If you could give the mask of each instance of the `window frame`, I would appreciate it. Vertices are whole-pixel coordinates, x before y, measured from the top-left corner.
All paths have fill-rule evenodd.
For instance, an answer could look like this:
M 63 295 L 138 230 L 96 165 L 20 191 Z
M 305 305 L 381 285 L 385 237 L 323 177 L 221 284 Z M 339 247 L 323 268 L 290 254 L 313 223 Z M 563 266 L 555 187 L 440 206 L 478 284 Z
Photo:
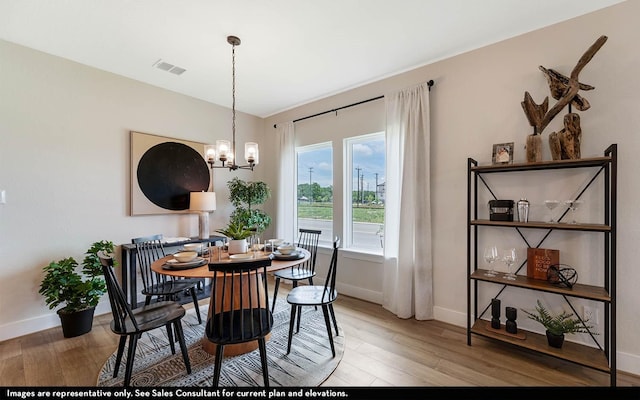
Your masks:
M 343 218 L 342 222 L 343 242 L 344 249 L 362 254 L 366 254 L 374 256 L 383 256 L 383 251 L 382 245 L 378 252 L 368 248 L 360 247 L 353 244 L 353 170 L 355 167 L 353 164 L 353 145 L 381 139 L 384 142 L 386 150 L 386 139 L 384 130 L 377 132 L 354 136 L 342 139 L 343 143 L 343 199 L 342 203 L 343 207 Z M 385 155 L 385 176 L 386 174 L 386 153 Z M 384 230 L 384 220 L 382 224 Z
M 297 240 L 299 231 L 298 216 L 298 187 L 299 183 L 298 176 L 299 171 L 298 170 L 299 166 L 298 162 L 300 153 L 309 152 L 322 149 L 331 149 L 331 178 L 332 186 L 335 190 L 335 163 L 334 156 L 333 141 L 326 141 L 323 142 L 300 146 L 295 146 L 295 165 L 294 167 L 296 172 L 295 177 L 295 195 L 296 197 L 294 203 L 294 240 Z M 321 236 L 319 242 L 319 246 L 324 247 L 332 247 L 335 228 L 335 209 L 336 199 L 334 189 L 332 204 L 331 234 L 327 237 L 325 231 Z

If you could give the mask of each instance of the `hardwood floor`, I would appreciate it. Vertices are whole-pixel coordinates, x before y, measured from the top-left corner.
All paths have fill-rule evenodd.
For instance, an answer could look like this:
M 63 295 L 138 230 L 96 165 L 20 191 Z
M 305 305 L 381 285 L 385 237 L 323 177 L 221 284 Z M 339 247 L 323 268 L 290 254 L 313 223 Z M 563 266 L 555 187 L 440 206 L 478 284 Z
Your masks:
M 519 386 L 609 386 L 609 376 L 601 372 L 478 337 L 472 337 L 472 346 L 466 346 L 466 329 L 437 321 L 422 321 L 399 319 L 378 305 L 341 295 L 335 305 L 338 322 L 347 341 L 343 358 L 336 370 L 322 386 L 331 387 L 407 386 L 414 387 Z M 110 314 L 95 317 L 92 332 L 75 338 L 63 338 L 61 327 L 54 328 L 5 341 L 0 343 L 0 386 L 95 386 L 98 373 L 106 359 L 116 350 L 118 337 L 110 332 Z M 640 389 L 640 376 L 618 372 L 617 386 L 633 386 Z M 199 304 L 208 304 L 206 299 Z M 280 295 L 285 295 L 286 287 Z

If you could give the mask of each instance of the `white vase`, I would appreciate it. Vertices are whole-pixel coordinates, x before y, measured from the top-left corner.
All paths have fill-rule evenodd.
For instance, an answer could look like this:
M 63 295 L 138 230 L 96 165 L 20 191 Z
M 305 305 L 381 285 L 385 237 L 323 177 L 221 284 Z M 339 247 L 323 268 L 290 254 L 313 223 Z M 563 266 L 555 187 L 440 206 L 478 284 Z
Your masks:
M 240 240 L 230 240 L 228 244 L 228 252 L 230 255 L 237 254 L 246 253 L 248 250 L 248 246 L 247 241 L 246 239 L 242 239 Z

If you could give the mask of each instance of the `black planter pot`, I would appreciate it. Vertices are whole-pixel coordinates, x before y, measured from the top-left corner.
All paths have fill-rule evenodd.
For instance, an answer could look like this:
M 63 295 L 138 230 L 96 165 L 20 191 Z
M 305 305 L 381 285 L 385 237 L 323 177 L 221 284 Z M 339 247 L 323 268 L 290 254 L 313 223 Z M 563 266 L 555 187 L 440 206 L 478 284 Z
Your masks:
M 556 348 L 562 348 L 564 340 L 564 334 L 558 335 L 552 334 L 551 332 L 547 331 L 546 330 L 546 334 L 549 346 Z
M 92 324 L 94 315 L 95 307 L 71 313 L 60 310 L 57 312 L 60 318 L 64 337 L 69 338 L 79 336 L 88 333 L 92 328 Z

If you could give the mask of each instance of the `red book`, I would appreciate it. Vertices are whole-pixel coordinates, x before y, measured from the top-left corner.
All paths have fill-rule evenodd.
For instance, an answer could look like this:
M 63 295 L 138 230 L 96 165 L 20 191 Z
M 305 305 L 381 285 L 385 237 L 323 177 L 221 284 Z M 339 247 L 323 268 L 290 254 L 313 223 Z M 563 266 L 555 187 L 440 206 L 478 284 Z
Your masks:
M 527 253 L 527 276 L 534 279 L 547 280 L 547 270 L 549 266 L 559 264 L 559 250 L 536 248 L 528 248 Z

